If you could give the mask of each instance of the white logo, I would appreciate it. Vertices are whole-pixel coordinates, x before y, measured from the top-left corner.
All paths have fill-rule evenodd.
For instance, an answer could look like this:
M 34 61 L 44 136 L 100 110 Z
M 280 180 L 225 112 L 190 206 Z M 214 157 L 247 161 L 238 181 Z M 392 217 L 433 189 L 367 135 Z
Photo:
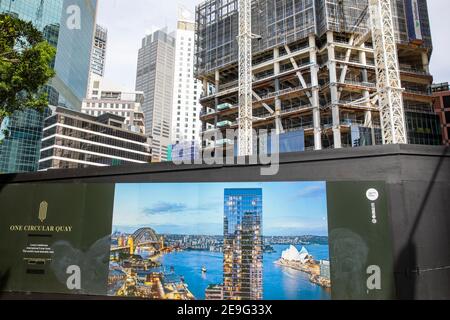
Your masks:
M 367 289 L 370 290 L 381 290 L 381 268 L 376 265 L 372 265 L 368 267 L 366 272 L 369 276 L 367 280 Z
M 75 5 L 70 5 L 69 7 L 68 5 L 66 12 L 69 16 L 67 19 L 66 24 L 68 29 L 71 30 L 80 30 L 81 28 L 81 10 L 79 6 Z
M 379 192 L 376 189 L 372 188 L 368 190 L 367 189 L 366 196 L 370 201 L 374 201 L 378 200 L 379 196 Z
M 225 164 L 232 165 L 259 164 L 263 166 L 260 171 L 261 175 L 266 176 L 276 175 L 279 171 L 280 165 L 280 135 L 273 130 L 269 131 L 264 129 L 258 131 L 254 129 L 252 134 L 254 151 L 252 155 L 247 158 L 243 157 L 235 157 L 234 152 L 234 148 L 227 148 L 222 146 L 233 145 L 239 140 L 239 130 L 227 129 L 225 138 L 220 130 L 202 134 L 202 141 L 209 147 L 202 150 L 197 158 L 193 159 L 189 157 L 180 157 L 184 152 L 186 145 L 182 143 L 178 143 L 172 147 L 172 155 L 177 155 L 171 160 L 175 165 L 192 164 L 221 165 Z
M 79 266 L 75 265 L 72 265 L 67 268 L 66 273 L 70 275 L 67 280 L 66 283 L 68 289 L 71 290 L 81 290 L 81 270 Z

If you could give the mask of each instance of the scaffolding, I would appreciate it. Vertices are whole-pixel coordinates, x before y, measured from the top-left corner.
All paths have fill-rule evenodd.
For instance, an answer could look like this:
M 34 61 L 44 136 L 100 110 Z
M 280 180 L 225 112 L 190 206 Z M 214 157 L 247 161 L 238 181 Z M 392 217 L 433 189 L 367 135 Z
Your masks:
M 379 144 L 383 142 L 379 109 L 373 105 L 373 97 L 378 90 L 372 37 L 362 37 L 368 33 L 368 0 L 252 0 L 252 33 L 261 37 L 252 41 L 252 88 L 253 128 L 272 130 L 287 134 L 293 131 L 302 131 L 304 135 L 304 149 L 342 148 L 356 146 L 364 140 L 366 144 Z M 208 0 L 198 6 L 196 12 L 196 76 L 203 82 L 202 111 L 203 132 L 221 131 L 238 128 L 239 111 L 238 24 L 238 0 Z M 425 0 L 418 0 L 423 41 L 420 45 L 410 43 L 406 24 L 404 0 L 393 0 L 394 26 L 397 46 L 404 106 L 407 122 L 407 129 L 410 133 L 414 124 L 407 119 L 411 112 L 432 109 L 432 98 L 428 89 L 432 81 L 428 66 L 432 48 L 427 9 Z M 231 106 L 223 110 L 217 107 L 224 104 Z M 364 135 L 360 142 L 354 137 Z M 409 134 L 409 142 L 415 143 Z M 218 127 L 219 122 L 227 125 Z

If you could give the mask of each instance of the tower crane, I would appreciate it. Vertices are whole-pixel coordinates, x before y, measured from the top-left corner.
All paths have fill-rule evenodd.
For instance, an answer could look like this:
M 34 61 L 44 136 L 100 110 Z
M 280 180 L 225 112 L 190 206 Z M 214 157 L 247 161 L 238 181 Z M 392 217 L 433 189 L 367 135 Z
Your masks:
M 377 83 L 378 101 L 380 110 L 383 139 L 383 144 L 407 144 L 406 126 L 403 102 L 403 91 L 401 84 L 397 49 L 391 4 L 391 0 L 369 0 L 369 9 L 374 51 Z
M 383 138 L 383 144 L 407 144 L 406 126 L 404 114 L 403 99 L 400 76 L 397 49 L 391 4 L 391 0 L 368 0 L 369 4 L 363 11 L 361 15 L 357 20 L 352 31 L 357 34 L 351 38 L 351 45 L 358 47 L 362 45 L 372 36 L 377 83 L 377 91 L 375 95 L 355 101 L 350 105 L 356 105 L 367 103 L 374 105 L 378 104 L 380 114 Z M 356 30 L 365 18 L 369 13 L 369 27 L 365 33 L 357 32 Z M 345 79 L 346 67 L 340 77 Z
M 383 144 L 406 144 L 407 140 L 402 93 L 397 49 L 391 4 L 391 0 L 368 0 L 368 4 L 349 32 L 353 33 L 350 40 L 350 44 L 355 47 L 361 46 L 372 36 L 377 83 L 377 91 L 375 95 L 363 98 L 353 102 L 352 105 L 365 104 L 369 103 L 373 105 L 377 104 L 380 114 L 383 138 Z M 238 151 L 240 156 L 251 155 L 253 151 L 252 122 L 252 98 L 254 94 L 252 90 L 252 40 L 255 36 L 251 30 L 251 0 L 239 0 L 239 34 L 238 38 L 239 48 L 239 146 Z M 338 9 L 342 27 L 346 29 L 347 25 L 343 0 L 338 0 Z M 369 28 L 363 33 L 357 31 L 358 27 L 364 20 L 369 13 Z M 345 77 L 347 71 L 345 66 L 340 78 Z M 346 54 L 350 58 L 351 51 Z
M 239 0 L 238 6 L 239 16 L 239 33 L 238 37 L 239 55 L 239 115 L 238 124 L 239 128 L 238 139 L 238 152 L 239 156 L 249 156 L 253 154 L 253 127 L 252 104 L 253 97 L 252 86 L 252 39 L 255 36 L 252 34 L 251 15 L 251 0 Z

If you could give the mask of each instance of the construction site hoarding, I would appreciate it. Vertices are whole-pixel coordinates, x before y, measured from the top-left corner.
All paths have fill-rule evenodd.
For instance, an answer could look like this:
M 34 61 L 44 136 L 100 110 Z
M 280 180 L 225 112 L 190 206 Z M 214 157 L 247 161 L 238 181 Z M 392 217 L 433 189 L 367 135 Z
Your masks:
M 389 233 L 388 202 L 385 183 L 381 182 L 331 182 L 319 181 L 239 182 L 220 183 L 122 183 L 28 184 L 3 186 L 1 194 L 0 270 L 4 285 L 3 291 L 16 292 L 55 293 L 129 297 L 157 300 L 202 300 L 220 296 L 224 299 L 267 300 L 391 299 L 395 298 L 392 247 Z

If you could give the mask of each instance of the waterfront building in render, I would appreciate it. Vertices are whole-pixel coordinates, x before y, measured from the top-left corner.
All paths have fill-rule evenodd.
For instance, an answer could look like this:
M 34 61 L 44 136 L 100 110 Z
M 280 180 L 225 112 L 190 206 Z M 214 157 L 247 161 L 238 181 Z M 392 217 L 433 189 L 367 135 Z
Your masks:
M 205 300 L 215 300 L 220 301 L 224 300 L 223 289 L 223 285 L 221 284 L 210 284 L 205 291 Z
M 39 170 L 97 167 L 150 163 L 151 159 L 151 142 L 149 138 L 141 133 L 129 131 L 124 124 L 125 118 L 115 115 L 106 113 L 97 117 L 60 107 L 52 107 L 52 114 L 45 119 L 39 165 Z
M 377 89 L 372 40 L 359 37 L 368 31 L 368 0 L 320 0 L 312 1 L 252 0 L 252 33 L 259 36 L 252 40 L 253 52 L 253 128 L 258 129 L 275 130 L 279 124 L 280 140 L 290 139 L 288 151 L 317 150 L 331 148 L 348 148 L 382 143 L 379 109 L 369 103 L 354 104 L 359 100 L 373 96 Z M 196 7 L 196 77 L 203 82 L 203 95 L 201 99 L 203 132 L 208 132 L 208 136 L 217 132 L 238 128 L 238 28 L 238 0 L 206 0 Z M 432 42 L 426 0 L 392 0 L 402 85 L 405 89 L 403 96 L 408 139 L 410 144 L 440 144 L 440 133 L 437 124 L 438 118 L 433 114 L 431 90 L 432 77 L 429 71 L 429 62 L 432 51 Z M 214 147 L 231 149 L 235 141 L 220 141 Z M 301 133 L 290 136 L 292 131 Z
M 88 84 L 91 52 L 97 7 L 97 0 L 69 0 L 33 1 L 25 1 L 3 0 L 0 4 L 0 13 L 7 13 L 24 20 L 32 22 L 35 27 L 43 33 L 45 39 L 57 49 L 55 60 L 53 64 L 56 74 L 46 87 L 49 99 L 50 105 L 60 105 L 77 110 L 81 110 L 81 101 L 85 97 Z M 7 125 L 8 135 L 2 139 L 0 146 L 0 173 L 32 172 L 37 170 L 39 165 L 40 143 L 42 136 L 43 122 L 47 114 L 32 110 L 17 112 L 7 119 L 3 119 L 3 125 Z M 67 22 L 69 17 L 67 10 L 70 5 L 77 5 L 81 10 L 81 29 L 73 31 Z
M 202 89 L 201 82 L 194 78 L 195 46 L 195 19 L 193 14 L 181 6 L 178 10 L 178 18 L 176 34 L 175 66 L 174 77 L 173 103 L 172 118 L 172 143 L 177 144 L 181 142 L 195 142 L 200 144 L 200 135 L 201 127 L 200 114 L 201 108 L 199 101 Z
M 439 115 L 441 122 L 441 127 L 443 143 L 445 145 L 450 146 L 450 87 L 448 83 L 442 83 L 440 84 L 436 84 L 432 86 L 432 90 L 434 98 L 435 98 L 434 102 L 434 106 L 435 112 Z
M 262 233 L 262 189 L 225 189 L 224 194 L 224 227 L 223 260 L 223 295 L 225 300 L 259 300 L 263 298 L 262 273 L 263 256 Z
M 321 260 L 320 263 L 320 277 L 326 279 L 330 280 L 331 279 L 330 266 L 330 261 L 326 260 Z
M 90 86 L 88 93 L 88 97 L 82 101 L 82 112 L 94 116 L 99 116 L 107 113 L 116 115 L 125 118 L 125 124 L 130 131 L 146 134 L 145 133 L 144 113 L 142 107 L 144 96 L 143 92 L 127 90 L 116 86 L 106 84 L 104 79 L 97 75 L 92 75 Z
M 143 92 L 145 97 L 143 105 L 143 109 L 145 117 L 145 129 L 146 133 L 152 136 L 153 162 L 167 161 L 169 144 L 172 145 L 171 136 L 172 114 L 175 54 L 175 39 L 173 35 L 168 33 L 167 29 L 162 29 L 154 32 L 143 39 L 142 44 L 138 54 L 136 84 L 136 90 Z

